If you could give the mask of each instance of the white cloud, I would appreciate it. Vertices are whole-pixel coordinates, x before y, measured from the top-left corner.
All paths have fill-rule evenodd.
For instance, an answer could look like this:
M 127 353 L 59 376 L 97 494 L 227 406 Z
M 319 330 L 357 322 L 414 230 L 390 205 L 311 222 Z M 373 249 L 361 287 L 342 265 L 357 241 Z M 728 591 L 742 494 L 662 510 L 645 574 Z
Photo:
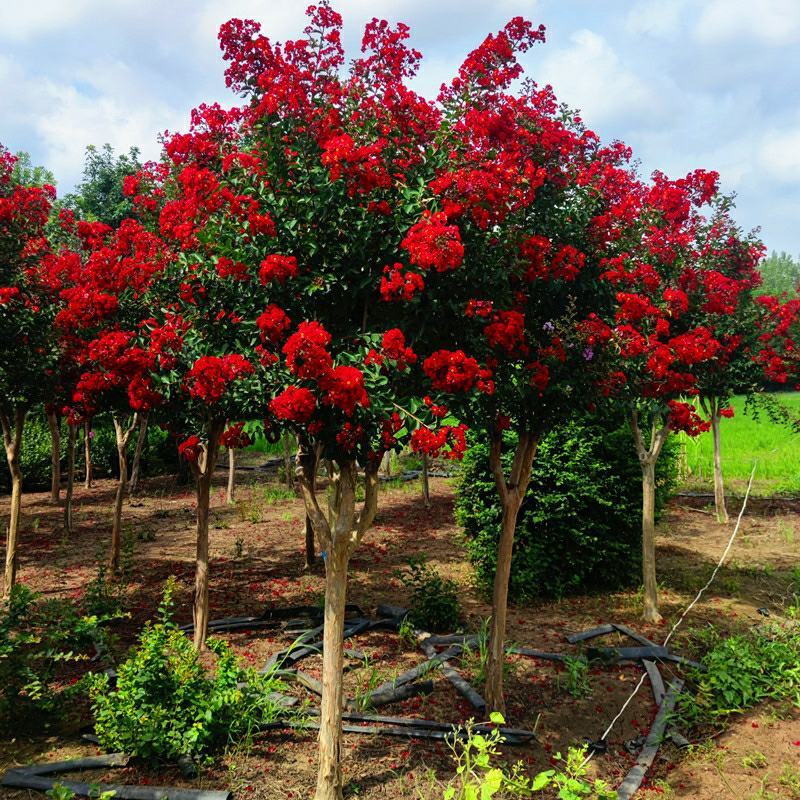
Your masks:
M 800 3 L 795 0 L 710 0 L 703 9 L 695 26 L 694 33 L 695 38 L 704 43 L 717 43 L 739 40 L 745 43 L 754 39 L 775 45 L 787 45 L 800 42 Z
M 532 73 L 540 83 L 548 82 L 554 86 L 558 98 L 570 106 L 579 108 L 588 124 L 597 125 L 618 116 L 635 117 L 656 111 L 656 99 L 647 83 L 622 63 L 614 50 L 603 37 L 593 31 L 582 29 L 570 35 L 570 47 L 550 52 Z
M 641 0 L 632 7 L 625 18 L 625 28 L 631 33 L 638 36 L 651 36 L 659 38 L 674 38 L 678 32 L 688 0 Z
M 97 0 L 37 0 L 37 2 L 15 2 L 11 0 L 5 0 L 0 5 L 0 37 L 8 39 L 27 39 L 46 31 L 56 30 L 73 23 L 89 11 L 91 7 L 101 5 Z
M 757 152 L 758 163 L 768 174 L 772 178 L 783 183 L 796 184 L 800 179 L 800 123 L 793 128 L 775 129 L 769 130 L 764 134 Z

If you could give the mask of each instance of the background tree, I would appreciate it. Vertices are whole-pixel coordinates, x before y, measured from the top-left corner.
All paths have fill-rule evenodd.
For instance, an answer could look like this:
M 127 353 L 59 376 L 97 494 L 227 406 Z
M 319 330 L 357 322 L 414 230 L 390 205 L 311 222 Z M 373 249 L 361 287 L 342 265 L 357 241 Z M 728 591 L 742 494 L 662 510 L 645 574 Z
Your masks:
M 468 56 L 453 83 L 442 91 L 443 123 L 432 158 L 437 172 L 425 195 L 426 208 L 402 241 L 403 261 L 388 269 L 381 288 L 388 309 L 407 308 L 415 348 L 420 354 L 429 392 L 428 406 L 438 414 L 441 400 L 463 424 L 490 440 L 490 461 L 502 512 L 492 604 L 491 634 L 485 696 L 490 708 L 503 710 L 503 669 L 509 581 L 515 529 L 539 441 L 549 429 L 591 400 L 598 363 L 596 356 L 609 334 L 596 315 L 612 297 L 602 280 L 589 220 L 601 212 L 605 199 L 594 187 L 596 164 L 616 162 L 618 151 L 599 148 L 597 136 L 583 127 L 576 116 L 559 107 L 551 91 L 527 82 L 511 92 L 522 72 L 515 55 L 544 39 L 544 31 L 517 17 Z M 421 428 L 412 438 L 412 448 L 435 457 L 443 439 Z M 515 432 L 515 451 L 507 471 L 503 466 L 503 431 Z
M 719 523 L 729 522 L 725 496 L 721 436 L 721 420 L 734 414 L 729 401 L 735 393 L 743 393 L 752 396 L 764 387 L 763 374 L 752 358 L 757 349 L 758 313 L 754 295 L 762 280 L 757 266 L 763 254 L 763 246 L 754 234 L 745 235 L 730 218 L 732 203 L 730 199 L 722 197 L 717 199 L 715 211 L 698 236 L 699 269 L 705 289 L 705 300 L 699 311 L 707 317 L 699 322 L 708 322 L 721 346 L 714 358 L 702 361 L 693 366 L 700 406 L 711 426 L 713 445 L 715 510 Z
M 7 534 L 3 592 L 7 597 L 15 582 L 22 488 L 20 454 L 25 418 L 31 408 L 48 398 L 52 371 L 58 355 L 50 337 L 52 328 L 52 307 L 47 292 L 38 281 L 37 265 L 48 248 L 45 231 L 55 193 L 53 186 L 19 183 L 17 179 L 28 174 L 27 170 L 14 169 L 19 161 L 0 145 L 0 339 L 3 343 L 0 353 L 0 422 L 11 480 L 11 506 Z
M 793 258 L 789 253 L 773 251 L 760 263 L 760 269 L 762 276 L 762 283 L 760 293 L 779 297 L 785 294 L 788 299 L 796 298 L 800 284 L 800 258 Z

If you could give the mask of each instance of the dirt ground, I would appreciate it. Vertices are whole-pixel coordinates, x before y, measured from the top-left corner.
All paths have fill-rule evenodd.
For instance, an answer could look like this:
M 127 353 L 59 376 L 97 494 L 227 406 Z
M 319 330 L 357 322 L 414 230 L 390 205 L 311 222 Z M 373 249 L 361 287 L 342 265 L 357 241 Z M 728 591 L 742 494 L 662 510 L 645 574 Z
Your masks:
M 211 535 L 211 617 L 262 613 L 265 608 L 318 603 L 324 585 L 321 567 L 303 572 L 302 502 L 285 496 L 275 476 L 256 471 L 241 471 L 236 505 L 225 505 L 223 471 L 216 480 Z M 549 651 L 582 652 L 564 641 L 567 634 L 608 621 L 624 623 L 659 643 L 714 567 L 734 526 L 718 525 L 706 508 L 692 508 L 690 499 L 678 498 L 669 506 L 659 526 L 659 575 L 664 623 L 653 627 L 640 623 L 638 597 L 632 592 L 579 597 L 510 609 L 508 637 L 515 643 Z M 730 798 L 800 798 L 800 716 L 796 708 L 767 707 L 736 720 L 716 737 L 683 751 L 665 743 L 641 797 Z M 395 574 L 412 555 L 424 553 L 441 574 L 458 582 L 466 629 L 476 630 L 491 608 L 472 584 L 472 575 L 452 512 L 454 490 L 449 479 L 432 480 L 433 508 L 423 508 L 418 483 L 392 484 L 383 492 L 378 520 L 352 561 L 349 600 L 371 613 L 380 602 L 403 604 L 407 593 Z M 697 657 L 691 631 L 711 624 L 732 631 L 763 621 L 758 608 L 780 613 L 790 599 L 791 570 L 798 566 L 798 509 L 785 503 L 776 508 L 754 506 L 746 516 L 728 563 L 671 643 L 675 652 Z M 570 745 L 598 738 L 638 681 L 642 670 L 635 664 L 591 669 L 591 695 L 577 700 L 564 691 L 563 677 L 552 663 L 514 655 L 507 680 L 507 725 L 537 730 L 533 744 L 506 749 L 508 760 L 521 760 L 530 772 L 546 768 Z M 121 654 L 156 607 L 165 579 L 174 574 L 179 582 L 179 622 L 190 622 L 194 548 L 193 493 L 168 478 L 145 481 L 140 496 L 125 507 L 129 620 L 116 626 Z M 100 480 L 92 490 L 76 489 L 76 531 L 66 538 L 60 527 L 61 512 L 42 494 L 25 495 L 19 580 L 46 594 L 80 598 L 107 548 L 114 483 Z M 248 747 L 231 751 L 193 780 L 182 779 L 176 769 L 128 768 L 91 776 L 91 780 L 232 789 L 240 798 L 306 798 L 315 782 L 316 743 L 313 732 L 275 732 L 258 736 Z M 446 744 L 348 733 L 342 760 L 349 798 L 437 798 L 453 768 Z M 648 730 L 657 709 L 647 681 L 610 734 L 608 753 L 592 760 L 590 769 L 616 786 L 635 760 L 624 744 Z M 53 760 L 98 752 L 74 731 L 0 742 L 0 770 L 37 760 Z M 381 713 L 456 722 L 472 716 L 472 710 L 440 673 L 432 694 L 386 707 Z M 395 633 L 375 632 L 354 639 L 384 680 L 423 660 L 423 654 L 404 649 Z M 275 631 L 251 631 L 226 635 L 243 659 L 257 666 L 292 639 Z M 365 687 L 370 670 L 354 669 L 347 677 L 350 692 Z M 303 661 L 303 670 L 317 675 L 321 659 Z M 677 665 L 662 665 L 665 681 L 681 672 Z M 27 799 L 29 792 L 6 789 L 2 796 Z M 611 636 L 590 644 L 634 644 Z M 474 664 L 458 664 L 469 678 Z M 1 498 L 0 515 L 7 513 L 8 498 Z

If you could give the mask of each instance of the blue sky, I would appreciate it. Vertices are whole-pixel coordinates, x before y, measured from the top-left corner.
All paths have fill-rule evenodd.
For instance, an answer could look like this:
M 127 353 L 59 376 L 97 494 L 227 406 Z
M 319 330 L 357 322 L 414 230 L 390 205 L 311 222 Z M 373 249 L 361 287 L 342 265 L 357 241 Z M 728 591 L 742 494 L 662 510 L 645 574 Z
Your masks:
M 466 53 L 511 17 L 519 14 L 546 25 L 548 41 L 524 56 L 525 72 L 541 83 L 552 83 L 560 99 L 582 110 L 585 120 L 605 139 L 621 138 L 632 146 L 646 173 L 658 168 L 675 177 L 699 166 L 720 171 L 724 190 L 737 192 L 737 218 L 746 229 L 760 226 L 768 248 L 800 252 L 800 0 L 427 0 L 350 0 L 333 4 L 345 17 L 345 44 L 355 55 L 364 21 L 374 16 L 407 22 L 412 28 L 412 43 L 425 54 L 417 87 L 431 92 L 452 75 Z M 260 19 L 266 33 L 279 40 L 300 35 L 307 3 L 288 0 L 39 0 L 33 3 L 4 0 L 0 5 L 0 141 L 12 150 L 24 149 L 56 173 L 61 191 L 68 191 L 80 176 L 85 145 L 109 142 L 118 150 L 137 144 L 148 159 L 158 156 L 158 132 L 185 129 L 190 108 L 203 101 L 235 102 L 225 89 L 216 35 L 220 23 L 232 16 Z

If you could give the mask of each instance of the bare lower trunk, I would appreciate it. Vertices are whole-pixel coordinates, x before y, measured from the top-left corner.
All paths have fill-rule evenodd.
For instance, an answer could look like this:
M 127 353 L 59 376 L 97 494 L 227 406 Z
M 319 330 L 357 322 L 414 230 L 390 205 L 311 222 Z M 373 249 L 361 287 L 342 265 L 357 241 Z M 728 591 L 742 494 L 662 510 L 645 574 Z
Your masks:
M 320 714 L 319 749 L 319 769 L 315 800 L 342 800 L 341 752 L 343 692 L 342 672 L 343 668 L 343 633 L 347 585 L 348 541 L 343 537 L 334 544 L 326 559 L 326 588 L 325 592 L 322 694 Z
M 292 464 L 292 457 L 291 436 L 289 433 L 285 433 L 282 438 L 284 468 L 285 478 L 287 487 L 290 491 L 294 491 L 294 486 Z
M 391 477 L 392 467 L 392 451 L 388 451 L 384 454 L 382 464 L 385 477 Z
M 642 560 L 644 595 L 644 608 L 643 617 L 645 621 L 653 623 L 659 622 L 661 618 L 658 608 L 658 595 L 656 571 L 655 540 L 655 462 L 650 462 L 641 465 L 643 477 L 642 484 L 643 494 L 642 517 Z
M 378 483 L 378 463 L 365 464 L 365 500 L 360 512 L 356 511 L 355 499 L 357 471 L 355 461 L 327 462 L 330 479 L 328 514 L 323 511 L 317 498 L 314 477 L 322 452 L 301 441 L 296 458 L 296 474 L 307 511 L 326 557 L 326 590 L 325 595 L 322 694 L 319 739 L 319 768 L 315 800 L 341 800 L 343 791 L 340 759 L 343 692 L 342 683 L 344 614 L 346 599 L 348 563 L 351 555 L 372 523 L 377 509 Z
M 712 408 L 711 419 L 711 425 L 713 440 L 714 466 L 714 486 L 715 506 L 718 523 L 729 523 L 729 517 L 726 505 L 722 467 L 720 425 L 721 417 L 716 403 Z
M 84 485 L 86 489 L 91 488 L 93 483 L 93 468 L 91 442 L 92 436 L 92 428 L 90 419 L 84 422 Z
M 429 482 L 429 459 L 427 455 L 423 453 L 422 458 L 422 465 L 421 480 L 423 500 L 425 508 L 427 509 L 431 507 Z
M 119 470 L 119 476 L 115 498 L 113 514 L 111 544 L 108 565 L 109 573 L 114 576 L 119 570 L 120 564 L 122 515 L 123 501 L 127 491 L 128 481 L 127 447 L 131 436 L 139 422 L 138 414 L 134 414 L 133 418 L 129 427 L 125 428 L 120 417 L 116 414 L 112 414 L 112 419 L 115 431 Z
M 118 442 L 118 456 L 119 474 L 113 510 L 113 515 L 111 541 L 108 565 L 109 572 L 113 575 L 119 571 L 121 550 L 121 536 L 123 501 L 126 493 L 128 481 L 127 474 L 127 456 L 124 448 Z
M 227 448 L 228 454 L 228 475 L 227 482 L 226 501 L 229 506 L 235 503 L 235 472 L 236 468 L 235 461 L 235 449 L 231 447 Z
M 15 583 L 18 563 L 18 537 L 20 524 L 22 489 L 22 474 L 20 464 L 20 455 L 22 436 L 26 412 L 21 409 L 15 409 L 13 419 L 6 412 L 0 412 L 0 418 L 6 455 L 11 479 L 11 494 L 9 516 L 9 521 L 7 529 L 3 597 L 8 598 Z
M 305 551 L 305 557 L 304 570 L 311 570 L 316 562 L 315 539 L 315 535 L 312 518 L 308 513 L 306 513 L 304 527 Z M 311 492 L 316 493 L 317 473 L 318 466 L 315 454 L 311 453 L 308 457 L 306 462 L 306 466 L 310 473 L 309 479 L 311 483 Z
M 140 474 L 141 462 L 144 447 L 147 441 L 148 421 L 148 416 L 144 415 L 141 419 L 140 423 L 138 436 L 131 469 L 129 487 L 129 492 L 132 497 L 137 491 Z
M 66 534 L 71 534 L 73 530 L 73 524 L 72 503 L 74 487 L 75 467 L 75 452 L 77 437 L 77 425 L 69 423 L 68 430 L 67 459 L 66 464 L 66 487 L 64 511 L 64 529 Z
M 51 437 L 51 484 L 50 499 L 53 504 L 58 504 L 60 500 L 60 487 L 61 481 L 60 458 L 60 448 L 61 444 L 60 423 L 58 416 L 54 412 L 48 411 L 46 414 Z
M 207 634 L 209 614 L 209 532 L 210 488 L 210 481 L 209 476 L 198 478 L 197 485 L 196 542 L 196 558 L 195 591 L 193 614 L 194 630 L 194 647 L 199 650 L 204 646 Z
M 209 611 L 209 519 L 211 486 L 219 450 L 218 441 L 224 429 L 224 420 L 210 423 L 207 429 L 207 442 L 199 459 L 193 466 L 193 470 L 196 482 L 197 502 L 196 529 L 196 559 L 195 592 L 193 612 L 194 634 L 194 646 L 198 651 L 204 647 L 208 629 Z
M 493 435 L 490 453 L 490 465 L 500 497 L 502 512 L 501 528 L 493 590 L 493 602 L 488 659 L 487 663 L 485 695 L 489 711 L 505 711 L 503 679 L 508 592 L 515 531 L 518 513 L 526 494 L 533 460 L 539 438 L 527 431 L 520 434 L 510 474 L 506 479 L 501 462 L 502 434 L 498 432 Z

